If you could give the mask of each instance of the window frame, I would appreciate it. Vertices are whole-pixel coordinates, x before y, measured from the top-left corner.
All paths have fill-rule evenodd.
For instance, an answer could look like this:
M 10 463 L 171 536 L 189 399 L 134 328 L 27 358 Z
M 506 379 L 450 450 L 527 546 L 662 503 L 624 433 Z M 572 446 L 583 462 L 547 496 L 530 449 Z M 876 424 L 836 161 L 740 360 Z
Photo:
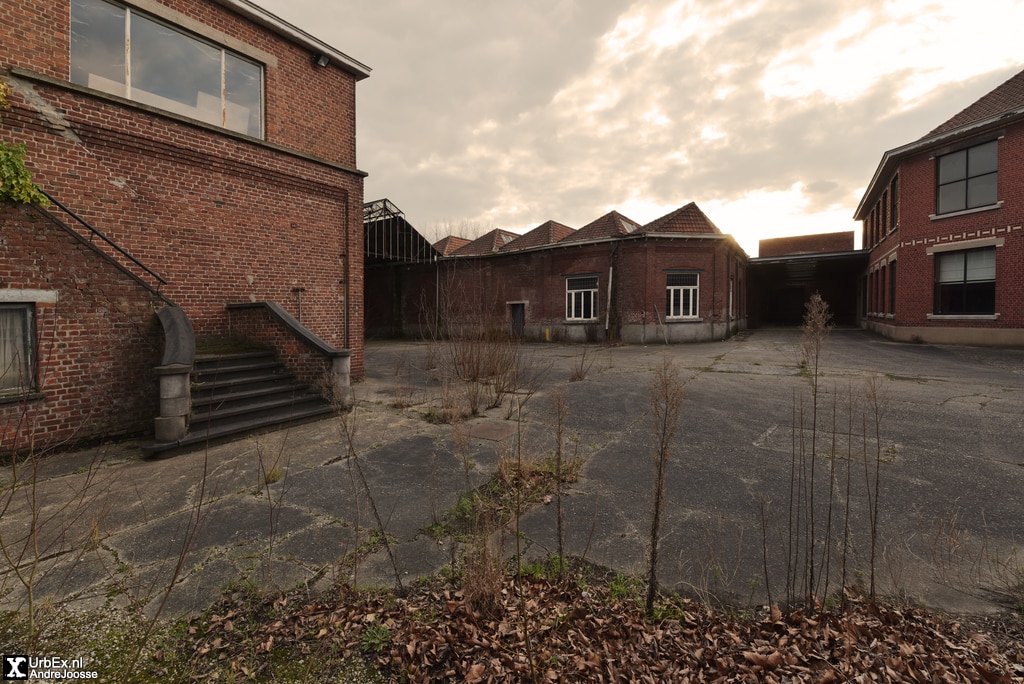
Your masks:
M 666 271 L 666 320 L 695 320 L 700 318 L 700 272 L 692 270 L 681 270 L 679 271 Z M 693 284 L 677 283 L 672 283 L 673 277 L 693 277 Z M 687 313 L 683 313 L 684 291 L 686 292 Z
M 934 253 L 933 274 L 933 316 L 996 316 L 997 251 L 994 245 L 952 250 L 947 250 Z M 969 280 L 970 261 L 969 254 L 991 253 L 991 278 Z M 941 280 L 943 271 L 949 272 L 949 268 L 943 268 L 943 262 L 958 259 L 962 259 L 961 276 L 959 280 Z M 971 304 L 972 299 L 976 301 L 982 297 L 990 304 L 983 309 Z
M 169 18 L 112 0 L 78 0 L 71 3 L 72 25 L 70 39 L 69 80 L 73 83 L 211 126 L 229 132 L 259 139 L 265 139 L 266 121 L 266 63 L 247 51 L 228 46 L 217 40 L 180 24 Z M 133 17 L 150 23 L 173 34 L 175 38 L 183 38 L 219 52 L 219 93 L 208 93 L 198 90 L 196 106 L 173 97 L 143 90 L 143 84 L 135 82 L 137 69 L 132 67 Z M 111 81 L 114 87 L 104 88 L 102 82 L 91 86 L 88 79 L 94 66 L 84 54 L 76 67 L 75 34 L 90 37 L 78 31 L 74 17 L 75 8 L 86 3 L 102 4 L 123 12 L 125 45 L 121 51 L 124 69 L 123 82 Z M 258 94 L 243 88 L 245 98 L 230 98 L 233 79 L 236 84 L 247 80 L 256 83 Z M 199 99 L 203 95 L 219 97 L 219 114 L 203 107 Z M 254 74 L 235 73 L 243 64 L 254 68 Z M 233 117 L 246 118 L 246 124 L 232 125 Z M 102 41 L 102 36 L 91 36 L 96 40 Z M 137 91 L 145 93 L 145 97 L 139 97 Z M 79 70 L 85 71 L 82 76 L 75 73 Z M 210 112 L 211 116 L 203 117 L 204 112 Z M 233 65 L 237 68 L 233 72 L 229 65 Z M 253 114 L 246 114 L 254 109 L 258 110 Z M 103 80 L 111 80 L 98 74 Z
M 4 367 L 0 367 L 0 401 L 14 399 L 20 399 L 37 391 L 36 345 L 36 332 L 35 328 L 36 312 L 36 305 L 31 302 L 0 302 L 0 312 L 19 312 L 21 316 L 21 340 L 20 349 L 23 359 L 17 372 L 17 383 L 7 387 L 7 380 L 2 379 L 8 374 L 7 364 L 0 360 Z M 4 343 L 0 339 L 0 349 Z
M 935 216 L 943 216 L 997 206 L 999 202 L 998 193 L 999 152 L 998 137 L 935 156 Z M 985 167 L 981 170 L 976 169 L 972 171 L 972 153 L 979 154 L 984 147 L 991 147 L 994 151 L 994 168 Z M 991 198 L 986 196 L 984 201 L 971 201 L 972 189 L 977 190 L 990 180 L 994 187 Z M 962 172 L 956 168 L 956 163 L 962 156 Z M 956 200 L 956 205 L 948 206 L 951 200 Z M 962 184 L 962 189 L 955 187 Z
M 599 319 L 599 291 L 600 283 L 598 274 L 564 275 L 566 283 L 566 298 L 565 321 L 570 322 L 590 322 Z M 591 315 L 586 317 L 588 301 Z
M 889 280 L 888 285 L 888 304 L 887 315 L 894 317 L 896 313 L 896 309 L 897 293 L 896 289 L 897 269 L 897 259 L 893 259 L 889 262 L 888 275 Z

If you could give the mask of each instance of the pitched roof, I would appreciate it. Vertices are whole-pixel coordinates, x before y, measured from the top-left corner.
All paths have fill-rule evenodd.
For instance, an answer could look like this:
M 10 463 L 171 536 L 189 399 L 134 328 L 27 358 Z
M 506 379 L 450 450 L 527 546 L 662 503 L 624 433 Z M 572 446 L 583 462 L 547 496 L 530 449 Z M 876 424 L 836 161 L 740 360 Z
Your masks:
M 922 139 L 971 124 L 1013 110 L 1024 107 L 1024 70 L 991 91 L 938 127 L 930 132 Z
M 630 234 L 638 229 L 638 224 L 615 211 L 612 211 L 595 220 L 559 241 L 561 243 L 565 243 L 612 237 L 617 237 Z
M 553 244 L 573 234 L 575 230 L 553 220 L 549 220 L 526 233 L 500 248 L 502 252 L 514 251 Z
M 1019 123 L 1024 117 L 1024 71 L 1018 73 L 930 132 L 920 139 L 885 152 L 854 213 L 854 220 L 864 220 L 869 216 L 871 209 L 904 159 L 964 137 L 979 134 L 1012 124 Z
M 697 206 L 693 201 L 643 226 L 639 232 L 646 233 L 661 233 L 710 234 L 721 234 L 720 230 Z
M 447 236 L 432 245 L 435 250 L 444 257 L 467 245 L 472 241 L 468 239 L 456 236 Z
M 500 229 L 495 229 L 450 253 L 456 256 L 474 256 L 492 253 L 497 251 L 506 244 L 519 237 L 516 233 Z

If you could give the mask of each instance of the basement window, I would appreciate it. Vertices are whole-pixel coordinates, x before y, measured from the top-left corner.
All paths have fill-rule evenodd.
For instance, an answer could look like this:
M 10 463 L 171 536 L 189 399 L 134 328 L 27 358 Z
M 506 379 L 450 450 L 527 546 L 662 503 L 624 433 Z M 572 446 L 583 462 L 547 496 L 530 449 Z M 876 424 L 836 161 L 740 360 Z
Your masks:
M 35 390 L 34 339 L 34 306 L 30 304 L 0 304 L 0 399 L 5 398 L 22 396 Z
M 263 67 L 226 49 L 130 8 L 101 0 L 71 0 L 71 82 L 253 137 L 262 137 Z

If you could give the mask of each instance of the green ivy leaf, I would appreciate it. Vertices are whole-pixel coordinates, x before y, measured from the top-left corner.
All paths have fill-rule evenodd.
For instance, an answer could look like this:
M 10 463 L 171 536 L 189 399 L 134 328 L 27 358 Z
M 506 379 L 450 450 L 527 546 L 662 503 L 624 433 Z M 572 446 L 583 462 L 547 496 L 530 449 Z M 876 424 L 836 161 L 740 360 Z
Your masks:
M 32 180 L 32 174 L 26 167 L 24 161 L 26 149 L 23 144 L 10 145 L 0 141 L 0 201 L 12 201 L 29 204 L 35 204 L 45 207 L 49 206 L 49 200 Z

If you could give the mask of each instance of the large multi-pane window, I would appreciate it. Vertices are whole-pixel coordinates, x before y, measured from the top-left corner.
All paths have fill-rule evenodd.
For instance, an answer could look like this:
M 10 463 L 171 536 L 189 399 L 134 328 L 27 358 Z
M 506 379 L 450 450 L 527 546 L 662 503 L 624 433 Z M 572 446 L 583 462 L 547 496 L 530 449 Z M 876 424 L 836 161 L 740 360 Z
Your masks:
M 17 396 L 34 388 L 34 363 L 33 359 L 34 341 L 33 308 L 31 304 L 2 304 L 0 308 L 0 397 Z
M 698 316 L 699 290 L 699 273 L 693 272 L 686 272 L 682 273 L 666 273 L 667 284 L 666 295 L 666 317 L 671 318 L 693 318 Z
M 255 137 L 262 136 L 263 71 L 261 66 L 225 49 L 129 8 L 102 0 L 71 0 L 71 78 L 72 82 Z
M 598 276 L 593 276 L 566 277 L 566 320 L 592 320 L 598 317 Z
M 941 214 L 997 204 L 997 170 L 998 166 L 997 141 L 992 141 L 938 157 L 937 202 L 936 213 Z
M 934 313 L 948 315 L 982 315 L 995 314 L 996 247 L 984 247 L 975 249 L 937 253 L 935 257 L 935 282 Z

